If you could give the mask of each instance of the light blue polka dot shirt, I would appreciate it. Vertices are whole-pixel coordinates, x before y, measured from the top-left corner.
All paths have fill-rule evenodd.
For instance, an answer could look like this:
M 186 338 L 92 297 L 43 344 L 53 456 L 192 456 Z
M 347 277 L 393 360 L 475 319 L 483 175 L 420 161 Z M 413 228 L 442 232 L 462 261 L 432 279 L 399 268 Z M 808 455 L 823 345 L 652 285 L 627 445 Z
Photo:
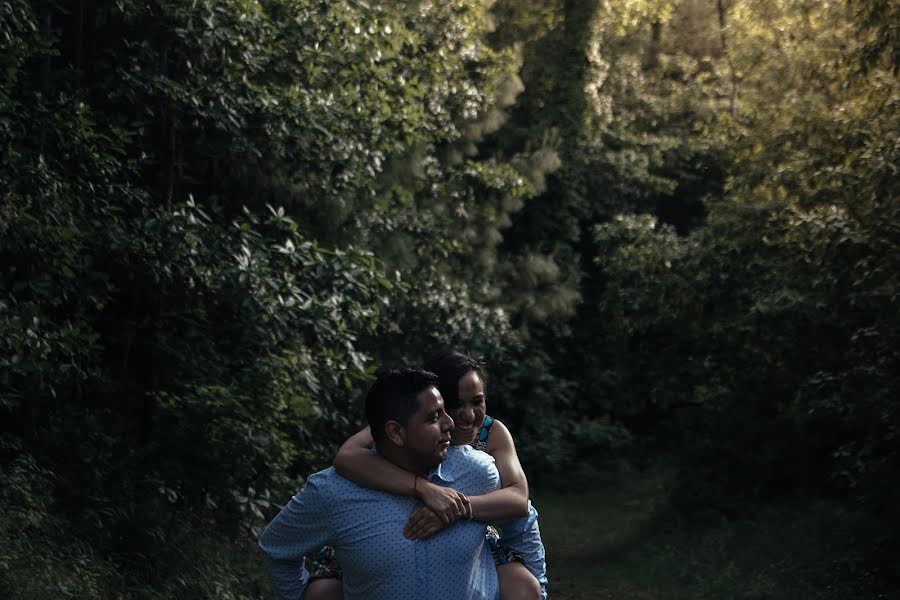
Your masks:
M 485 524 L 475 521 L 461 521 L 424 541 L 411 541 L 402 536 L 403 527 L 418 503 L 415 499 L 365 488 L 356 484 L 329 468 L 310 476 L 305 486 L 266 528 L 259 542 L 276 595 L 281 600 L 301 599 L 308 583 L 308 574 L 303 565 L 303 556 L 317 552 L 323 545 L 332 545 L 344 572 L 344 598 L 366 600 L 413 600 L 437 598 L 452 600 L 496 600 L 499 596 L 495 565 L 485 539 Z M 484 494 L 500 488 L 500 478 L 491 456 L 467 446 L 448 449 L 448 458 L 428 474 L 429 480 L 469 495 Z

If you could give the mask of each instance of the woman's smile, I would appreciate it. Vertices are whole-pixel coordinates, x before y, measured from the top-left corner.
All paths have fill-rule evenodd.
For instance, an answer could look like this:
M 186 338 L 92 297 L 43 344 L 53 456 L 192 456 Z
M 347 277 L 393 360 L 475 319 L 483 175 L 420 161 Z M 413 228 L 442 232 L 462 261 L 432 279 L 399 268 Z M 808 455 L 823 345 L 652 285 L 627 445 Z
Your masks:
M 454 443 L 461 445 L 473 443 L 484 420 L 486 414 L 484 384 L 477 372 L 473 370 L 467 373 L 458 380 L 458 404 L 452 411 L 455 426 L 452 432 Z

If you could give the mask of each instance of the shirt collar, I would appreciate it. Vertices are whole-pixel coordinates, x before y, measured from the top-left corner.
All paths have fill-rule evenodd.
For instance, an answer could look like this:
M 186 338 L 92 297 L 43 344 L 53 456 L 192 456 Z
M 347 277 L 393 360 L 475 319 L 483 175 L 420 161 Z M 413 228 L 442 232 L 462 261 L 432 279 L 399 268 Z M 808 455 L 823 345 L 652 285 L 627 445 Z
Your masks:
M 436 478 L 448 484 L 454 482 L 456 478 L 456 475 L 452 465 L 448 465 L 451 457 L 454 453 L 459 451 L 459 449 L 451 445 L 448 449 L 448 456 L 449 457 L 427 472 L 427 479 L 431 481 Z M 376 445 L 373 444 L 372 451 L 377 454 L 379 453 Z
M 436 479 L 448 484 L 454 482 L 457 476 L 454 466 L 457 461 L 452 460 L 453 455 L 460 450 L 452 446 L 448 450 L 448 457 L 428 472 L 428 478 L 430 482 Z

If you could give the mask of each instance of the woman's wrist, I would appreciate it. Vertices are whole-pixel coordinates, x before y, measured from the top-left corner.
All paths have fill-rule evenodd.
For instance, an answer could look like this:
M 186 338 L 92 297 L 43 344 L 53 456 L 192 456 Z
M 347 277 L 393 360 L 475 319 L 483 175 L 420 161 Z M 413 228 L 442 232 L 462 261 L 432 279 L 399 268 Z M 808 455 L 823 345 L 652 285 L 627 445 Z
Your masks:
M 413 497 L 424 502 L 427 496 L 429 490 L 428 488 L 433 485 L 425 478 L 417 474 L 415 477 L 413 488 Z

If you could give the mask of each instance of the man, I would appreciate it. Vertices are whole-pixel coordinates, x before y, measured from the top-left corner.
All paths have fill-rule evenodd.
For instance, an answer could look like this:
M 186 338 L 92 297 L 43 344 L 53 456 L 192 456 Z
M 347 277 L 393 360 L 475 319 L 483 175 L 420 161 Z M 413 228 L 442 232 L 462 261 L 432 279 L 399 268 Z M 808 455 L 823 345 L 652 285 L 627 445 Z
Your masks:
M 343 569 L 343 586 L 346 599 L 397 600 L 425 598 L 448 598 L 454 600 L 494 600 L 499 596 L 494 563 L 485 540 L 484 523 L 462 520 L 453 527 L 425 541 L 409 541 L 402 532 L 417 500 L 361 487 L 330 468 L 310 476 L 304 489 L 296 495 L 263 532 L 259 542 L 278 599 L 299 600 L 309 582 L 302 558 L 326 545 L 334 545 Z M 466 495 L 483 494 L 500 488 L 500 478 L 490 456 L 467 447 L 450 447 L 451 418 L 446 414 L 433 373 L 403 368 L 379 376 L 366 397 L 366 416 L 380 454 L 395 465 L 440 485 L 449 486 Z

